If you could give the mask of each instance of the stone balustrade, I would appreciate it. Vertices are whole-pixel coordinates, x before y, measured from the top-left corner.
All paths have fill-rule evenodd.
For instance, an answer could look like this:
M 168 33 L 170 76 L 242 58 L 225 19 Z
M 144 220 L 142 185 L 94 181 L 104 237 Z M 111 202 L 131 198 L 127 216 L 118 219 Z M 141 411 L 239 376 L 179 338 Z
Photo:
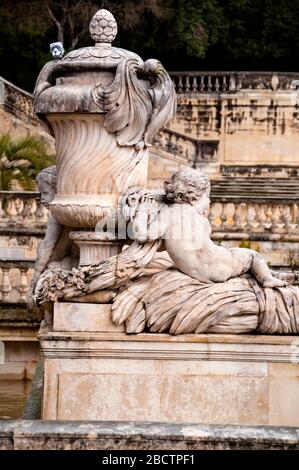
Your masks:
M 163 129 L 156 136 L 153 142 L 154 147 L 159 147 L 185 160 L 189 164 L 195 167 L 197 162 L 212 162 L 216 160 L 217 156 L 219 141 L 217 140 L 200 140 L 169 129 Z
M 238 194 L 226 194 L 225 186 L 218 181 L 212 181 L 211 206 L 209 217 L 213 231 L 213 239 L 217 242 L 222 240 L 239 242 L 243 240 L 249 240 L 299 242 L 299 205 L 295 197 L 289 196 L 270 198 L 265 193 L 262 197 L 255 195 L 251 196 L 239 188 Z M 31 237 L 35 235 L 40 238 L 44 232 L 47 220 L 48 212 L 39 202 L 39 192 L 17 192 L 1 191 L 0 196 L 0 232 L 5 235 L 10 231 L 21 238 L 27 235 Z M 34 260 L 0 260 L 0 304 L 24 304 L 25 302 L 33 271 Z M 282 265 L 286 266 L 286 254 Z
M 22 304 L 26 303 L 28 288 L 29 290 L 30 281 L 33 273 L 34 261 L 19 261 L 21 260 L 12 261 L 0 260 L 0 299 L 1 303 L 7 303 Z
M 40 194 L 36 192 L 23 191 L 19 192 L 15 191 L 0 191 L 0 230 L 7 229 L 18 226 L 22 227 L 24 229 L 29 228 L 44 229 L 46 225 L 48 216 L 48 210 L 43 207 L 40 203 Z
M 241 90 L 269 89 L 275 91 L 278 89 L 293 91 L 299 88 L 299 73 L 253 72 L 233 72 L 229 71 L 225 72 L 213 71 L 188 71 L 184 72 L 171 72 L 170 74 L 174 82 L 176 91 L 179 94 L 218 93 L 235 93 Z
M 3 105 L 5 110 L 20 118 L 25 118 L 30 121 L 34 123 L 39 122 L 34 112 L 34 107 L 33 96 L 29 93 L 22 89 L 16 86 L 2 77 L 0 77 L 0 105 Z
M 212 195 L 212 202 L 209 217 L 214 232 L 222 232 L 226 233 L 239 232 L 251 234 L 277 234 L 284 235 L 284 239 L 293 239 L 299 242 L 299 207 L 297 203 L 293 202 L 282 202 L 275 200 L 264 200 L 258 201 L 250 200 L 250 198 L 237 200 L 233 197 L 227 197 L 225 201 L 219 199 L 221 197 Z
M 216 180 L 212 182 L 211 197 L 212 203 L 209 217 L 214 231 L 233 232 L 276 233 L 299 236 L 299 206 L 296 201 L 293 196 L 272 198 L 264 194 L 261 198 L 255 195 L 245 194 L 240 189 L 233 195 L 229 193 L 224 196 L 224 186 Z M 44 230 L 47 222 L 48 212 L 40 203 L 38 192 L 0 191 L 0 230 L 4 231 L 10 228 L 14 230 L 30 228 Z M 255 182 L 253 179 L 251 192 L 254 193 L 254 186 Z

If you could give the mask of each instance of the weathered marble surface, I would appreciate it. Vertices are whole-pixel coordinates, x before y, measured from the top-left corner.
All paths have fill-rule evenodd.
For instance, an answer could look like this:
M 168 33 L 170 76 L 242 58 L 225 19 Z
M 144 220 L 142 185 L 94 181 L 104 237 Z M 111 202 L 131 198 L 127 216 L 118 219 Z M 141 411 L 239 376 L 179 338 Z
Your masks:
M 133 184 L 146 184 L 148 160 L 148 149 L 155 135 L 175 114 L 176 102 L 174 87 L 170 77 L 158 60 L 150 59 L 144 62 L 137 54 L 111 46 L 117 32 L 117 26 L 112 14 L 105 10 L 99 10 L 92 19 L 90 25 L 90 33 L 95 42 L 94 46 L 71 51 L 62 58 L 46 63 L 37 80 L 34 94 L 35 98 L 35 111 L 41 119 L 47 122 L 50 130 L 55 135 L 57 159 L 57 193 L 51 204 L 51 212 L 60 224 L 75 228 L 93 228 L 105 218 L 112 217 L 116 210 L 119 194 Z
M 273 450 L 299 450 L 299 433 L 298 428 L 286 428 L 267 426 L 214 426 L 188 424 L 182 423 L 178 424 L 152 423 L 98 422 L 100 423 L 61 421 L 57 422 L 37 421 L 0 421 L 0 450 L 7 450 L 143 450 L 232 450 L 236 449 Z
M 165 182 L 165 192 L 138 187 L 129 188 L 119 200 L 123 217 L 128 221 L 128 235 L 135 241 L 120 253 L 97 264 L 78 268 L 71 271 L 55 269 L 49 270 L 40 278 L 36 291 L 37 302 L 42 303 L 84 295 L 103 289 L 113 289 L 117 295 L 113 298 L 112 319 L 118 325 L 125 323 L 127 333 L 137 333 L 147 330 L 154 333 L 168 332 L 172 334 L 201 333 L 247 333 L 253 331 L 271 334 L 295 334 L 299 332 L 299 288 L 288 284 L 282 275 L 273 273 L 259 253 L 253 250 L 238 248 L 225 248 L 214 243 L 211 239 L 211 227 L 208 220 L 210 184 L 208 178 L 197 170 L 188 169 L 176 173 L 170 180 Z M 160 254 L 159 249 L 166 250 Z
M 208 335 L 180 335 L 175 337 L 167 334 L 146 334 L 130 335 L 117 330 L 105 312 L 97 310 L 99 316 L 105 317 L 106 325 L 95 322 L 89 311 L 95 311 L 95 305 L 85 309 L 85 304 L 75 305 L 76 311 L 72 316 L 73 304 L 62 304 L 54 310 L 54 332 L 42 329 L 40 337 L 45 363 L 43 419 L 140 421 L 144 420 L 157 422 L 223 424 L 299 426 L 299 411 L 297 398 L 299 391 L 298 377 L 299 345 L 293 336 Z

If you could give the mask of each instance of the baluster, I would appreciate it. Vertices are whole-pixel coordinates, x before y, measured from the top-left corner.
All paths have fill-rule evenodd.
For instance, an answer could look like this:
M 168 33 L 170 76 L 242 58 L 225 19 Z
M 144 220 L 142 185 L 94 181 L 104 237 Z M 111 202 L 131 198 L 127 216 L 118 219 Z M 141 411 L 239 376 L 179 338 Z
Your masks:
M 229 91 L 235 91 L 236 89 L 236 79 L 234 75 L 232 73 L 229 77 Z
M 183 139 L 180 137 L 179 136 L 176 140 L 176 149 L 177 153 L 181 155 L 182 156 L 184 156 L 184 151 L 185 143 L 184 139 Z
M 2 268 L 3 275 L 1 289 L 0 289 L 2 293 L 2 301 L 5 302 L 9 302 L 9 295 L 12 289 L 11 283 L 10 280 L 10 268 Z
M 24 207 L 24 203 L 22 199 L 17 198 L 15 201 L 15 205 L 17 213 L 17 215 L 16 217 L 17 221 L 22 223 L 23 222 L 22 217 L 22 212 Z
M 26 277 L 27 272 L 27 268 L 20 268 L 20 282 L 17 288 L 20 295 L 20 300 L 24 301 L 25 303 L 27 300 L 28 284 L 27 275 Z
M 272 209 L 271 204 L 266 204 L 265 207 L 265 216 L 266 214 L 265 228 L 269 229 L 271 228 L 272 220 Z
M 288 232 L 290 229 L 292 225 L 292 220 L 291 207 L 290 205 L 286 205 L 281 207 L 282 217 L 282 221 L 284 222 L 284 226 L 283 228 L 285 232 Z
M 167 148 L 170 152 L 173 148 L 173 141 L 174 135 L 172 134 L 168 134 L 168 137 Z
M 245 216 L 246 210 L 246 204 L 244 203 L 236 203 L 234 204 L 235 208 L 233 219 L 234 227 L 238 230 L 243 230 L 243 229 L 246 224 L 246 220 Z
M 198 88 L 198 86 L 197 77 L 195 76 L 193 77 L 192 86 L 192 92 L 197 92 Z
M 280 228 L 281 218 L 281 214 L 280 209 L 278 205 L 276 205 L 272 207 L 272 211 L 271 226 L 271 231 L 276 231 Z
M 292 207 L 292 223 L 295 231 L 298 232 L 299 232 L 299 211 L 298 204 L 293 204 Z
M 190 80 L 189 76 L 186 76 L 185 85 L 185 92 L 188 92 L 186 93 L 190 92 Z
M 221 230 L 226 230 L 227 228 L 227 203 L 221 203 L 221 210 L 220 215 L 221 225 L 220 223 Z
M 211 76 L 208 76 L 208 78 L 207 91 L 210 92 L 212 91 L 212 80 Z
M 178 93 L 181 93 L 183 89 L 183 85 L 182 76 L 179 76 L 178 83 Z
M 25 223 L 30 219 L 32 218 L 32 213 L 31 213 L 33 202 L 32 198 L 28 200 L 24 200 L 23 209 L 21 214 L 22 218 L 22 222 Z
M 18 214 L 16 207 L 16 200 L 12 199 L 9 199 L 6 206 L 5 211 L 8 217 L 11 221 L 15 221 L 17 217 L 17 212 Z
M 234 230 L 238 228 L 239 222 L 239 214 L 237 212 L 238 207 L 237 203 L 233 203 L 233 207 L 232 222 L 232 229 Z
M 260 231 L 264 231 L 266 225 L 267 217 L 265 211 L 265 205 L 263 204 L 256 204 L 255 207 L 256 217 L 259 223 L 258 227 L 260 228 Z
M 222 78 L 222 90 L 224 93 L 227 89 L 227 78 L 225 74 Z
M 216 207 L 217 203 L 212 203 L 210 207 L 210 211 L 208 215 L 209 220 L 213 230 L 217 230 L 218 226 L 217 221 L 217 212 Z
M 215 91 L 218 92 L 220 88 L 219 77 L 215 77 Z
M 254 205 L 252 204 L 248 204 L 246 214 L 246 225 L 249 230 L 253 230 L 255 226 L 255 217 L 256 213 L 255 212 Z
M 201 76 L 200 79 L 200 92 L 204 92 L 205 90 L 205 83 L 204 76 Z

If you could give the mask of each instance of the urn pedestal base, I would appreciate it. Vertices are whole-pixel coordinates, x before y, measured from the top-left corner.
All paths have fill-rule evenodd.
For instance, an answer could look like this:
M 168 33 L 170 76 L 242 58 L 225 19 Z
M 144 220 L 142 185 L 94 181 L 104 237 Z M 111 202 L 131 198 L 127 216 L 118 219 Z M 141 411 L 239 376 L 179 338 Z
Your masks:
M 79 266 L 87 266 L 100 263 L 104 260 L 120 253 L 124 242 L 117 239 L 117 236 L 108 232 L 76 231 L 72 231 L 69 235 L 71 240 L 74 241 L 79 248 L 80 253 Z
M 90 304 L 60 303 L 55 305 L 53 331 L 40 332 L 40 340 L 45 362 L 45 373 L 43 411 L 43 420 L 84 420 L 153 422 L 258 425 L 299 426 L 299 340 L 295 337 L 283 336 L 227 335 L 185 335 L 174 337 L 167 334 L 148 334 L 126 335 L 122 327 L 115 327 L 110 320 L 110 304 Z

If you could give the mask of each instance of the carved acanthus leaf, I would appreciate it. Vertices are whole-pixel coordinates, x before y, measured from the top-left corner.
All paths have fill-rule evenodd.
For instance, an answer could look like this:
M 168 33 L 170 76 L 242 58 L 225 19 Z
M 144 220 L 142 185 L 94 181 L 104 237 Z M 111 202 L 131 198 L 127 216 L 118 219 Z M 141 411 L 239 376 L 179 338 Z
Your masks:
M 104 124 L 106 129 L 110 132 L 115 133 L 118 144 L 122 146 L 127 146 L 139 144 L 148 146 L 157 132 L 174 116 L 176 104 L 174 87 L 171 79 L 163 67 L 158 61 L 151 59 L 144 63 L 136 58 L 129 58 L 123 60 L 118 64 L 114 81 L 109 85 L 97 85 L 92 94 L 94 102 L 103 110 L 107 112 Z M 137 73 L 143 74 L 145 80 L 138 78 Z M 148 87 L 148 80 L 151 86 Z

